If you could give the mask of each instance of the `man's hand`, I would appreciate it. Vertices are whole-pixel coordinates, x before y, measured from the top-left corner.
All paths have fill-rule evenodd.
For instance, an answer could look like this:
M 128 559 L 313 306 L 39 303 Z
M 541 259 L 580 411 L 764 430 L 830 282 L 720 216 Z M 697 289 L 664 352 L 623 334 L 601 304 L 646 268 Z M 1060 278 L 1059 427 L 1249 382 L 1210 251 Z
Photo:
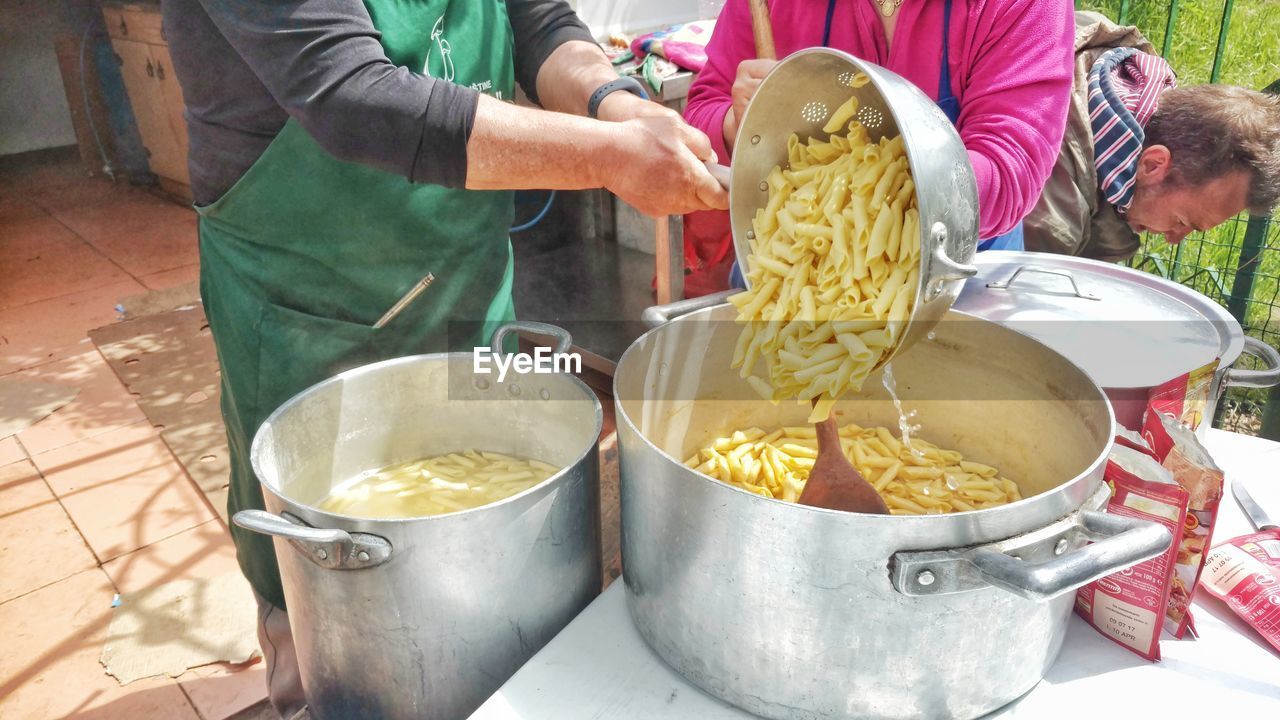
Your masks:
M 737 135 L 741 120 L 746 111 L 747 106 L 757 91 L 763 79 L 778 61 L 770 59 L 753 59 L 741 62 L 738 66 L 735 80 L 731 89 L 732 107 L 725 117 L 723 129 L 726 147 L 732 149 Z
M 620 122 L 643 117 L 653 117 L 680 118 L 676 112 L 657 102 L 642 99 L 638 96 L 626 91 L 616 91 L 605 97 L 601 102 L 597 110 L 597 117 L 601 120 L 613 122 Z
M 614 157 L 602 157 L 599 162 L 607 164 L 610 169 L 605 187 L 644 214 L 651 216 L 674 215 L 703 210 L 728 208 L 728 194 L 707 170 L 705 163 L 714 159 L 714 153 L 707 137 L 670 112 L 670 116 L 641 117 L 618 124 Z

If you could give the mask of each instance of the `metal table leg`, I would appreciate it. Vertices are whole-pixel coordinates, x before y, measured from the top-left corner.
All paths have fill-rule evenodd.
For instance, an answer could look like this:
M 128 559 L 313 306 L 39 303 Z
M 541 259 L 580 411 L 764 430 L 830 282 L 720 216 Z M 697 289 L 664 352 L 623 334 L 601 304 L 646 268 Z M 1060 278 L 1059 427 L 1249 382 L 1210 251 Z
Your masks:
M 655 219 L 656 299 L 660 305 L 684 299 L 683 217 L 676 215 Z

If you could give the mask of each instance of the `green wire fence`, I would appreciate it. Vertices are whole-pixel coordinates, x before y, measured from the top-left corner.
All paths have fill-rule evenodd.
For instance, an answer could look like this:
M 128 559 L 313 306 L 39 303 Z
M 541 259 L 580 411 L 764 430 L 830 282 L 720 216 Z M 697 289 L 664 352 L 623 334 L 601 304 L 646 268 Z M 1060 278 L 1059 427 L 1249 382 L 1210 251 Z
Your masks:
M 1280 93 L 1280 2 L 1273 0 L 1200 0 L 1077 2 L 1076 8 L 1101 12 L 1119 23 L 1136 25 L 1177 71 L 1180 84 L 1223 82 Z M 1225 306 L 1250 335 L 1280 349 L 1280 224 L 1275 218 L 1240 216 L 1210 231 L 1194 233 L 1176 246 L 1167 245 L 1161 236 L 1146 236 L 1130 265 L 1191 287 Z M 1230 390 L 1224 398 L 1214 421 L 1218 427 L 1280 441 L 1280 387 L 1269 390 Z M 1237 366 L 1250 367 L 1253 359 L 1244 357 Z

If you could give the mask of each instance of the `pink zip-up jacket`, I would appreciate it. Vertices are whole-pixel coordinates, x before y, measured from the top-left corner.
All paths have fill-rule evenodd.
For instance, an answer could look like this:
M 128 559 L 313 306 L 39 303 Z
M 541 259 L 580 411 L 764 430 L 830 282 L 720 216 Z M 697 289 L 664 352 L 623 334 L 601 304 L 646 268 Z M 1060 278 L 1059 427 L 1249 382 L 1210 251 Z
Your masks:
M 1035 205 L 1059 153 L 1073 84 L 1073 3 L 1066 0 L 952 0 L 949 59 L 952 90 L 962 108 L 957 125 L 977 178 L 981 238 L 995 237 L 1013 228 Z M 836 0 L 829 45 L 891 70 L 921 88 L 931 99 L 938 100 L 944 11 L 944 0 L 903 0 L 889 48 L 874 0 Z M 723 139 L 723 120 L 732 103 L 730 93 L 739 62 L 756 57 L 747 0 L 727 0 L 707 49 L 708 63 L 689 90 L 685 120 L 708 135 L 722 163 L 730 158 Z M 769 4 L 778 58 L 802 49 L 821 45 L 828 0 L 772 0 Z

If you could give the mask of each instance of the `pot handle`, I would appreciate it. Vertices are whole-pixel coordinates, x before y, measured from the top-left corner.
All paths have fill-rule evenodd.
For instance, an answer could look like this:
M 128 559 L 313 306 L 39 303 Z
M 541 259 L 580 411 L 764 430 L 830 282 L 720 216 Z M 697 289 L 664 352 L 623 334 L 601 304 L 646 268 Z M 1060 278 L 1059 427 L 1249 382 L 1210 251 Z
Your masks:
M 995 587 L 1034 601 L 1046 600 L 1158 555 L 1169 547 L 1173 535 L 1163 526 L 1152 522 L 1085 509 L 1072 514 L 1047 527 L 1003 541 L 970 549 L 900 552 L 893 555 L 891 581 L 896 590 L 908 596 L 945 595 Z M 1110 493 L 1105 484 L 1084 507 L 1102 507 Z M 1044 562 L 1036 562 L 1040 558 L 1052 558 Z M 1084 545 L 1089 539 L 1097 542 Z
M 1065 553 L 1053 560 L 1042 564 L 1032 564 L 993 549 L 978 548 L 966 553 L 967 558 L 989 583 L 1027 599 L 1038 601 L 1047 600 L 1158 555 L 1168 549 L 1173 537 L 1165 527 L 1157 523 L 1094 511 L 1082 511 L 1079 515 L 1080 527 L 1088 537 L 1099 540 L 1076 550 Z
M 354 570 L 372 567 L 382 564 L 390 557 L 392 547 L 389 541 L 379 536 L 336 529 L 315 528 L 306 524 L 300 519 L 286 512 L 278 515 L 259 510 L 241 510 L 231 518 L 234 524 L 244 529 L 261 534 L 287 540 L 303 555 L 320 567 L 337 570 Z
M 553 352 L 557 354 L 564 354 L 569 352 L 572 347 L 572 339 L 568 331 L 555 325 L 532 321 L 512 321 L 502 325 L 496 329 L 491 339 L 490 348 L 495 357 L 504 355 L 503 346 L 506 336 L 512 332 L 523 331 L 543 336 L 548 336 L 554 338 L 556 342 Z
M 1243 352 L 1260 360 L 1267 366 L 1263 370 L 1253 370 L 1241 368 L 1232 368 L 1228 369 L 1223 383 L 1224 387 L 1269 388 L 1280 384 L 1280 352 L 1266 343 L 1251 336 L 1245 336 Z
M 648 328 L 655 328 L 665 324 L 675 318 L 700 310 L 726 303 L 728 298 L 742 291 L 732 289 L 699 297 L 682 300 L 663 305 L 651 306 L 642 313 L 642 320 Z

